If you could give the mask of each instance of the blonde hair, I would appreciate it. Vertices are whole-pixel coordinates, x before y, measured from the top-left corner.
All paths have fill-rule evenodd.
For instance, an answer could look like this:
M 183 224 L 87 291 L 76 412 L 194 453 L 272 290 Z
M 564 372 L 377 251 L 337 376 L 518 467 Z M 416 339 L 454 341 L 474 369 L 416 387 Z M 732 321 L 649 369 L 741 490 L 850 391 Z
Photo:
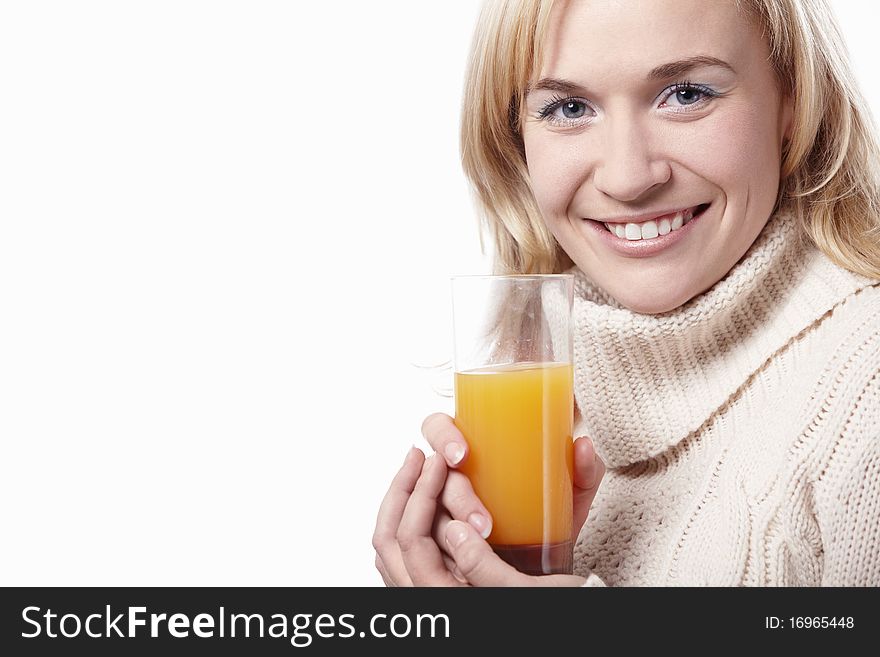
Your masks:
M 853 272 L 880 280 L 880 149 L 869 110 L 856 84 L 841 32 L 826 0 L 734 0 L 737 6 L 757 20 L 768 42 L 781 91 L 793 99 L 793 129 L 783 151 L 777 208 L 793 208 L 803 234 L 837 264 Z M 541 64 L 541 48 L 554 0 L 486 0 L 475 29 L 463 101 L 461 127 L 461 158 L 464 171 L 471 184 L 482 222 L 493 242 L 495 273 L 560 273 L 574 264 L 548 231 L 530 188 L 520 122 L 526 86 Z

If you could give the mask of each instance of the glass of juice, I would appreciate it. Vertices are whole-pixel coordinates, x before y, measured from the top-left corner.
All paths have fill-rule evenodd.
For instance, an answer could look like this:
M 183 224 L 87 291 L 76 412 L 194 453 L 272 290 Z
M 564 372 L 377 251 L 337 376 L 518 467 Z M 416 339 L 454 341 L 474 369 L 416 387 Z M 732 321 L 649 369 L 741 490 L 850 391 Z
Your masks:
M 573 395 L 572 326 L 573 275 L 513 275 L 509 276 L 461 276 L 452 278 L 453 296 L 455 372 L 455 423 L 467 440 L 471 452 L 461 469 L 469 478 L 477 494 L 492 514 L 493 528 L 488 540 L 497 554 L 520 571 L 535 575 L 572 572 Z

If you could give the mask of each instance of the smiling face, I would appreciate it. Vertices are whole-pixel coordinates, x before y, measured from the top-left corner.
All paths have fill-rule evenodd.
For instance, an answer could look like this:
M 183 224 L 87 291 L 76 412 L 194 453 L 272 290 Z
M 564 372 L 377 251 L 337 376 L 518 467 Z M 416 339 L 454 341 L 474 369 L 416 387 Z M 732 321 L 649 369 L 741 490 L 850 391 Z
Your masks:
M 660 313 L 676 308 L 717 283 L 745 253 L 769 219 L 778 193 L 782 143 L 790 123 L 790 103 L 780 94 L 759 27 L 737 11 L 731 0 L 573 0 L 555 4 L 544 47 L 544 67 L 531 82 L 521 126 L 532 190 L 549 230 L 577 266 L 591 279 L 629 309 L 642 313 Z

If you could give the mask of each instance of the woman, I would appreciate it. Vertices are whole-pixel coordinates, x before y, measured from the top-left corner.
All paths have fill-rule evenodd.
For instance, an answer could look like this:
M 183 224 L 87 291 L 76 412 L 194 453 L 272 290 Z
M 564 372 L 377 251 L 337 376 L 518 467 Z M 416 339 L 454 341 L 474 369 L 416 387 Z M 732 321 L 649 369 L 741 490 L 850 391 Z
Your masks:
M 427 459 L 413 449 L 382 502 L 374 538 L 378 569 L 388 585 L 880 585 L 880 316 L 880 159 L 868 113 L 853 80 L 840 34 L 824 0 L 657 0 L 652 2 L 512 0 L 487 4 L 479 21 L 465 95 L 462 134 L 463 162 L 494 240 L 497 273 L 575 273 L 575 395 L 579 411 L 575 447 L 575 526 L 579 528 L 574 576 L 528 577 L 499 560 L 486 542 L 492 519 L 457 468 L 467 457 L 467 443 L 446 415 L 427 418 L 422 431 L 437 454 Z

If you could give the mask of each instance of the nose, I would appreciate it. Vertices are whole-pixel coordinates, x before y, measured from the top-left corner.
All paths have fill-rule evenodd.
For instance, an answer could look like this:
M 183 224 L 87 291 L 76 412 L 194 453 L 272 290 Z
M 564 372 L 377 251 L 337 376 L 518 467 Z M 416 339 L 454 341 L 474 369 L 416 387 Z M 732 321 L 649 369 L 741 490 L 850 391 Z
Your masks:
M 671 168 L 668 161 L 654 152 L 648 135 L 633 121 L 618 121 L 613 124 L 609 121 L 605 126 L 606 130 L 593 176 L 593 183 L 600 192 L 619 201 L 626 202 L 635 201 L 654 188 L 668 181 L 671 176 Z

